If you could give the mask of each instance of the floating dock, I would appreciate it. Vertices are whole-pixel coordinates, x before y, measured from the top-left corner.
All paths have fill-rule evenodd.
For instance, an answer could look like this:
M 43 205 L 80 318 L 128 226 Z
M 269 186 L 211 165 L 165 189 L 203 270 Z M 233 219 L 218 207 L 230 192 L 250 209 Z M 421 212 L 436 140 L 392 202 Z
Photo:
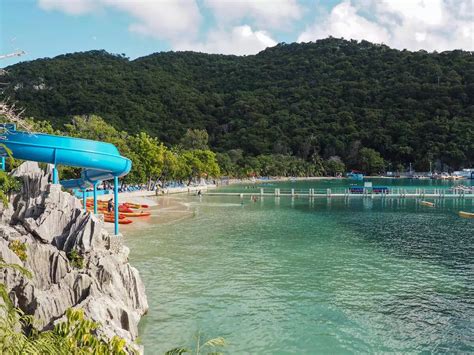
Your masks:
M 272 190 L 268 189 L 260 188 L 260 190 L 255 190 L 251 192 L 221 192 L 217 191 L 203 192 L 207 196 L 234 196 L 242 198 L 247 197 L 263 197 L 265 196 L 303 198 L 346 198 L 350 197 L 359 198 L 459 198 L 474 199 L 474 190 L 441 189 L 435 188 L 436 189 L 414 188 L 410 189 L 404 188 L 390 188 L 375 192 L 370 189 L 355 190 L 350 188 L 324 189 L 315 189 L 297 190 L 295 189 L 287 190 L 276 188 Z

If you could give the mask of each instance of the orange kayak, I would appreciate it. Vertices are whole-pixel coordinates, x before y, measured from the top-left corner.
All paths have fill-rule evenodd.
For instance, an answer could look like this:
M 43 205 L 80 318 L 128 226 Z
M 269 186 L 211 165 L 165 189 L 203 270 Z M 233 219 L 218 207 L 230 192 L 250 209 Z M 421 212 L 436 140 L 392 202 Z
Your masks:
M 120 206 L 123 208 L 131 208 L 136 209 L 145 208 L 149 208 L 149 205 L 143 204 L 139 204 L 128 202 L 126 202 L 119 205 Z M 97 202 L 98 206 L 105 207 L 106 207 L 108 203 L 107 201 L 99 200 Z M 88 200 L 85 204 L 89 207 L 93 207 L 93 201 Z
M 125 206 L 121 205 L 119 205 L 119 212 L 129 212 L 129 213 L 133 212 L 133 210 Z M 105 212 L 106 212 L 108 211 L 107 207 L 99 205 L 98 207 L 98 211 Z M 93 206 L 87 206 L 88 209 L 91 210 L 93 209 Z
M 114 214 L 112 213 L 102 213 L 104 216 L 104 218 L 114 219 Z M 127 218 L 126 217 L 126 216 L 120 213 L 119 216 L 119 220 Z
M 119 211 L 128 212 L 133 212 L 132 209 L 125 204 L 121 204 L 120 206 L 119 204 Z M 97 208 L 100 210 L 107 209 L 107 203 L 97 203 Z M 86 207 L 94 208 L 94 204 L 92 203 L 86 203 Z
M 143 217 L 150 216 L 151 214 L 151 212 L 147 211 L 142 211 L 138 212 L 126 212 L 120 213 L 123 215 L 127 217 Z
M 136 209 L 143 208 L 149 208 L 149 206 L 145 204 L 139 204 L 128 202 L 126 202 L 123 204 L 130 208 Z
M 104 221 L 110 223 L 114 223 L 115 221 L 116 220 L 112 217 L 104 216 Z M 128 224 L 132 223 L 132 221 L 124 218 L 125 219 L 119 219 L 118 223 L 121 224 Z

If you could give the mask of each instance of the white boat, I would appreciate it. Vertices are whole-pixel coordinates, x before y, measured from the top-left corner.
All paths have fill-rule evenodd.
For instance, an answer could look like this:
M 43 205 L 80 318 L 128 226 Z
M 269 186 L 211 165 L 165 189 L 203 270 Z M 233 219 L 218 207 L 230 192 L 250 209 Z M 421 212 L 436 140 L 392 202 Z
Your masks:
M 453 176 L 455 176 L 461 178 L 474 179 L 474 168 L 470 168 L 468 169 L 464 169 L 461 171 L 457 171 L 453 172 Z

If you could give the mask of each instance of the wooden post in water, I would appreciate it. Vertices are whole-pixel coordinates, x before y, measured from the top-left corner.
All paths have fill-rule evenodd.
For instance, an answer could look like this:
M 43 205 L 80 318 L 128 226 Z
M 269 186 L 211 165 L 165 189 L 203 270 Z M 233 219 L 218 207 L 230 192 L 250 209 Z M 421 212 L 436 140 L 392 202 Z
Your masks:
M 291 190 L 291 196 L 294 197 L 295 195 L 295 191 L 293 187 Z
M 260 188 L 260 195 L 263 196 L 264 194 L 264 188 Z

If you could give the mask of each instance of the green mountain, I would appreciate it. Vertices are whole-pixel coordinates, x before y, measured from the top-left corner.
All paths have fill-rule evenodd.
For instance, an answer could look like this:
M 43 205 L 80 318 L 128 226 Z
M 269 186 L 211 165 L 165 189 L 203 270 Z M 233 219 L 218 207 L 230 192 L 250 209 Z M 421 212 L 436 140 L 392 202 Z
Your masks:
M 460 50 L 439 53 L 401 51 L 370 43 L 329 38 L 315 43 L 281 44 L 251 56 L 232 56 L 185 52 L 157 53 L 131 61 L 122 55 L 115 55 L 102 51 L 91 51 L 20 63 L 7 68 L 9 84 L 4 94 L 26 108 L 26 114 L 36 118 L 50 120 L 57 128 L 68 122 L 72 115 L 97 114 L 116 127 L 131 132 L 144 130 L 169 144 L 176 144 L 188 128 L 207 129 L 211 147 L 219 153 L 239 148 L 248 156 L 267 154 L 289 154 L 310 161 L 316 154 L 325 159 L 338 155 L 348 166 L 356 166 L 360 150 L 365 147 L 378 151 L 387 162 L 389 169 L 412 162 L 417 170 L 427 170 L 431 161 L 433 166 L 457 168 L 474 165 L 474 53 Z

